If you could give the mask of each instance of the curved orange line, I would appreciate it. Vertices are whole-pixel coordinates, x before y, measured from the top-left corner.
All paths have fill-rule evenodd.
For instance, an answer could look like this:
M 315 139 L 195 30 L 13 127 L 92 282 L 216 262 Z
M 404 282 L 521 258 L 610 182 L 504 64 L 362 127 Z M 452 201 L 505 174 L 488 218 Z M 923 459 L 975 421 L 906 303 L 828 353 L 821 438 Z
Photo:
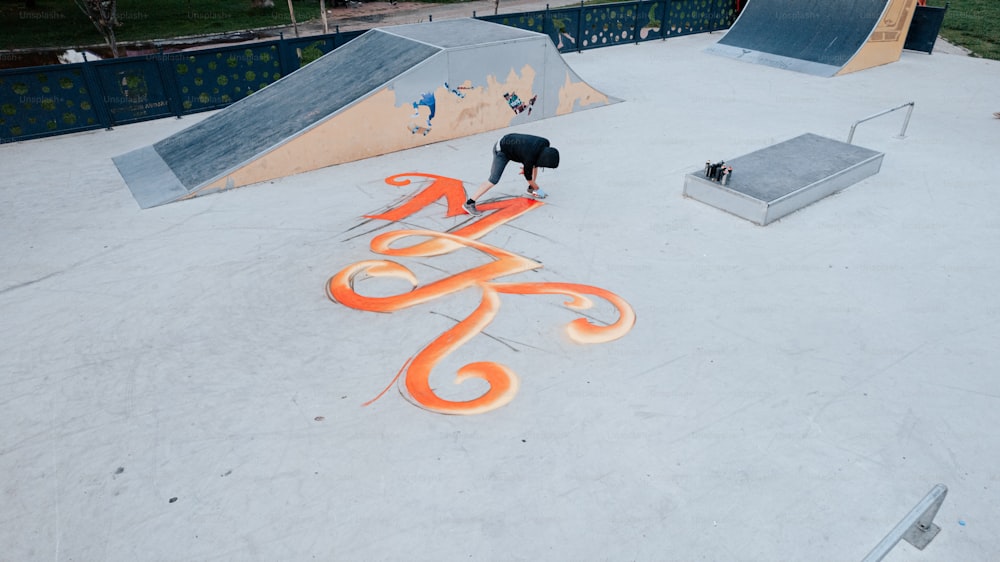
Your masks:
M 385 395 L 400 378 L 404 371 L 413 359 L 411 356 L 404 364 L 390 382 L 380 393 L 370 400 L 363 403 L 361 407 L 366 407 L 375 402 Z
M 487 284 L 481 284 L 483 296 L 480 304 L 472 314 L 442 334 L 417 354 L 411 362 L 404 378 L 406 397 L 421 408 L 440 413 L 468 415 L 484 413 L 501 407 L 509 403 L 516 394 L 520 384 L 517 375 L 507 367 L 493 362 L 476 362 L 465 365 L 459 369 L 455 379 L 457 385 L 470 378 L 481 378 L 489 384 L 489 389 L 477 398 L 465 401 L 454 401 L 443 399 L 435 393 L 429 382 L 431 372 L 438 363 L 483 330 L 495 317 L 499 308 L 498 293 Z
M 390 312 L 401 308 L 392 297 L 388 300 L 361 296 L 354 290 L 355 278 L 359 275 L 363 274 L 369 277 L 388 277 L 401 278 L 410 282 L 411 286 L 415 286 L 419 283 L 413 273 L 405 267 L 395 262 L 384 260 L 366 260 L 349 265 L 333 276 L 327 283 L 327 294 L 330 299 L 350 308 L 375 312 Z
M 382 213 L 368 215 L 364 217 L 390 221 L 400 221 L 418 212 L 443 197 L 446 199 L 448 210 L 445 216 L 450 217 L 464 214 L 462 206 L 467 195 L 461 180 L 430 174 L 415 172 L 409 172 L 388 177 L 384 180 L 390 185 L 403 186 L 411 184 L 411 180 L 404 178 L 411 176 L 434 179 L 432 183 L 399 206 Z M 538 200 L 521 197 L 482 203 L 477 207 L 486 213 L 483 216 L 451 233 L 470 239 L 478 239 L 502 225 L 543 204 Z M 459 249 L 460 245 L 447 240 L 435 239 L 415 245 L 414 251 L 423 256 L 439 255 Z
M 608 342 L 628 334 L 637 319 L 630 304 L 612 292 L 588 285 L 569 283 L 493 283 L 496 278 L 542 267 L 538 262 L 476 240 L 484 234 L 543 203 L 532 199 L 515 198 L 484 203 L 479 208 L 490 213 L 451 233 L 414 229 L 382 233 L 371 240 L 372 252 L 393 257 L 429 257 L 468 248 L 487 254 L 490 261 L 457 274 L 422 285 L 411 270 L 392 260 L 366 260 L 349 265 L 330 278 L 326 287 L 328 298 L 351 308 L 376 312 L 390 312 L 420 304 L 474 286 L 480 287 L 483 300 L 469 316 L 439 336 L 406 362 L 386 389 L 364 405 L 368 405 L 379 399 L 395 382 L 405 398 L 422 408 L 445 414 L 477 414 L 493 410 L 509 403 L 519 390 L 519 379 L 511 369 L 494 362 L 473 362 L 460 367 L 455 378 L 456 385 L 474 377 L 488 382 L 489 390 L 474 399 L 463 401 L 446 400 L 436 394 L 430 384 L 430 375 L 436 365 L 482 331 L 495 318 L 500 306 L 499 294 L 561 294 L 570 298 L 563 304 L 576 311 L 593 307 L 592 296 L 604 299 L 616 308 L 619 318 L 609 325 L 599 326 L 579 317 L 565 326 L 571 340 L 587 344 Z M 461 213 L 465 192 L 461 181 L 441 176 L 412 172 L 386 177 L 387 184 L 401 186 L 410 184 L 409 176 L 432 178 L 433 182 L 400 206 L 368 218 L 396 221 L 406 218 L 443 197 L 447 200 L 449 217 Z M 412 289 L 406 293 L 384 297 L 370 297 L 359 294 L 354 287 L 359 276 L 375 278 L 398 278 L 409 282 Z M 425 238 L 408 246 L 401 246 L 399 242 L 415 238 Z
M 423 285 L 418 285 L 416 278 L 410 270 L 395 262 L 384 260 L 371 260 L 355 263 L 343 269 L 330 279 L 327 286 L 327 294 L 333 300 L 351 308 L 377 312 L 390 312 L 414 306 L 495 278 L 539 268 L 541 264 L 493 246 L 454 235 L 426 230 L 399 230 L 376 236 L 371 243 L 372 251 L 386 255 L 410 256 L 413 247 L 397 249 L 391 247 L 392 243 L 404 238 L 414 236 L 444 239 L 480 251 L 495 259 L 487 263 L 448 277 Z M 370 277 L 393 277 L 405 279 L 414 287 L 409 293 L 384 297 L 370 297 L 359 294 L 355 289 L 355 278 L 362 273 Z
M 584 310 L 591 308 L 593 303 L 585 295 L 597 296 L 609 302 L 618 310 L 619 318 L 614 323 L 604 326 L 598 326 L 583 318 L 577 318 L 566 325 L 567 335 L 575 342 L 588 344 L 603 343 L 623 337 L 630 331 L 636 320 L 636 315 L 630 304 L 619 296 L 602 288 L 581 284 L 550 282 L 540 283 L 494 283 L 494 287 L 498 292 L 524 295 L 537 294 L 562 294 L 571 298 L 564 303 L 569 309 Z

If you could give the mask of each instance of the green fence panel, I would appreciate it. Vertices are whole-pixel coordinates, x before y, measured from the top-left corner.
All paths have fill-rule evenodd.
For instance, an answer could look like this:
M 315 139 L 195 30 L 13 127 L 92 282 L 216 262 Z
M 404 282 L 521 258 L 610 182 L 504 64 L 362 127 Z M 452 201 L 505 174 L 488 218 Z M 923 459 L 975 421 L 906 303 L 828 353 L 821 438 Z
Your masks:
M 184 54 L 183 56 L 169 55 L 170 67 L 174 76 L 179 97 L 179 104 L 183 113 L 191 113 L 224 107 L 243 98 L 277 80 L 283 75 L 278 42 L 260 44 Z
M 171 116 L 169 96 L 164 84 L 157 61 L 152 58 L 133 58 L 124 60 L 109 60 L 93 63 L 90 67 L 99 80 L 103 105 L 106 109 L 112 125 L 129 123 Z
M 664 37 L 676 36 L 714 31 L 728 28 L 735 19 L 735 6 L 732 0 L 670 0 L 667 12 L 667 26 L 664 31 Z
M 640 2 L 637 7 L 637 41 L 646 41 L 656 39 L 661 39 L 665 36 L 664 34 L 666 15 L 665 11 L 669 0 L 649 2 Z
M 190 113 L 222 108 L 243 98 L 365 33 L 363 29 L 344 33 L 264 42 L 196 51 L 124 58 L 70 65 L 59 65 L 0 71 L 0 142 L 9 142 Z M 476 19 L 547 34 L 560 53 L 725 29 L 736 19 L 735 0 L 641 0 L 630 2 L 569 7 L 512 14 L 484 16 Z
M 100 128 L 103 124 L 96 108 L 100 98 L 94 100 L 94 93 L 85 76 L 82 64 L 36 68 L 24 71 L 3 73 L 0 77 L 0 138 L 5 142 Z
M 580 48 L 584 49 L 602 47 L 634 42 L 634 38 L 636 15 L 636 3 L 617 3 L 586 7 L 583 11 L 583 21 L 582 36 L 580 40 Z

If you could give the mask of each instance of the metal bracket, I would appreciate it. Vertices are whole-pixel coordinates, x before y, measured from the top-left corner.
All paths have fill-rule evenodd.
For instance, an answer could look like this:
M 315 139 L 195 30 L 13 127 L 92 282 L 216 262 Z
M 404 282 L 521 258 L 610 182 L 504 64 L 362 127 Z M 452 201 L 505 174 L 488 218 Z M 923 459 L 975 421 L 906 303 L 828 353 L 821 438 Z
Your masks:
M 877 562 L 883 559 L 901 539 L 906 541 L 918 549 L 923 550 L 941 530 L 933 521 L 947 493 L 947 487 L 942 484 L 937 484 L 893 529 L 863 560 L 863 562 Z

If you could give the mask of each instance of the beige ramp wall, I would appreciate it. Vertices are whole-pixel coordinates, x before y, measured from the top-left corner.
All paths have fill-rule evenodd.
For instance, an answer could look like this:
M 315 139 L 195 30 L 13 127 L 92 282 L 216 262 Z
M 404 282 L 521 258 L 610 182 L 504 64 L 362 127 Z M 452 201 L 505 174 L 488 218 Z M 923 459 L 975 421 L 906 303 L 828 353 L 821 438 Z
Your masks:
M 485 86 L 473 87 L 468 81 L 456 87 L 465 97 L 460 97 L 442 85 L 435 90 L 436 114 L 429 130 L 426 126 L 429 108 L 421 106 L 414 110 L 411 99 L 397 99 L 395 90 L 387 86 L 338 113 L 309 130 L 200 189 L 188 197 L 206 194 L 212 191 L 244 186 L 334 165 L 451 139 L 509 127 L 521 113 L 516 112 L 503 95 L 514 91 L 525 104 L 540 94 L 538 74 L 532 66 L 524 65 L 518 73 L 513 70 L 501 80 L 490 75 Z M 609 98 L 583 82 L 574 82 L 570 72 L 564 70 L 565 79 L 558 92 L 558 114 L 562 115 L 586 106 L 609 103 Z
M 892 0 L 887 8 L 881 21 L 867 41 L 858 52 L 836 75 L 840 75 L 894 62 L 900 58 L 912 18 L 916 8 L 917 0 Z

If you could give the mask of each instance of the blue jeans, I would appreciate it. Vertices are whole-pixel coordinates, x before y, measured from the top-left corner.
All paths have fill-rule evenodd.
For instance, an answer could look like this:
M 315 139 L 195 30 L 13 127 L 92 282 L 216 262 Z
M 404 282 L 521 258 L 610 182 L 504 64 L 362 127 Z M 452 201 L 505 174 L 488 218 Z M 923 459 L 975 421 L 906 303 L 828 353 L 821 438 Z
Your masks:
M 490 175 L 488 181 L 492 184 L 496 185 L 499 181 L 505 168 L 509 161 L 509 159 L 505 153 L 500 149 L 500 141 L 498 141 L 494 147 L 493 152 L 493 158 Z

